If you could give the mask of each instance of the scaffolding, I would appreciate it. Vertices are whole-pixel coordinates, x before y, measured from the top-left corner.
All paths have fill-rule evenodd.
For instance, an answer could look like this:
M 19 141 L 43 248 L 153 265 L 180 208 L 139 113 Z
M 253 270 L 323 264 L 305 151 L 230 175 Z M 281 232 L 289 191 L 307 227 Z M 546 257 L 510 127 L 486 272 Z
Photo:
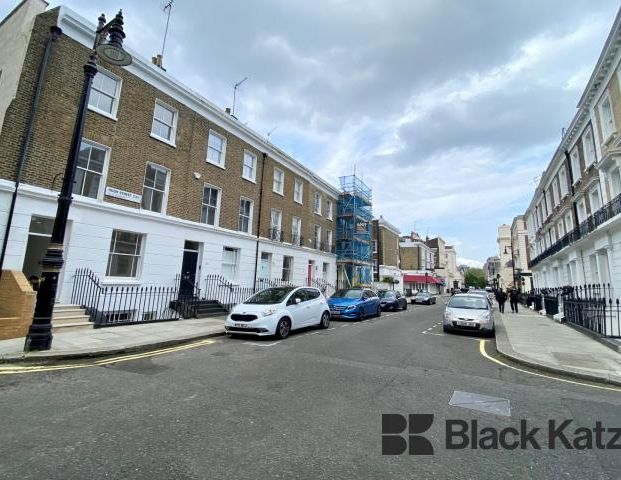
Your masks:
M 338 276 L 338 283 L 340 288 L 345 288 L 362 285 L 369 286 L 372 282 L 372 238 L 371 233 L 372 217 L 372 191 L 363 181 L 354 175 L 340 177 L 341 192 L 337 205 L 337 232 L 336 245 Z

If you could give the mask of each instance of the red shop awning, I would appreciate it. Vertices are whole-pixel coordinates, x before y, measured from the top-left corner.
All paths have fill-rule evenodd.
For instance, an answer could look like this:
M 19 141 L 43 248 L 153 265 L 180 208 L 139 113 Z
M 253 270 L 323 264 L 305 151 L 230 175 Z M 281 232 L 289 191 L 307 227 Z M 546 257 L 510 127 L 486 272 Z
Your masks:
M 403 278 L 404 283 L 416 283 L 439 284 L 443 284 L 442 280 L 431 275 L 426 275 L 428 276 L 417 274 L 405 274 Z

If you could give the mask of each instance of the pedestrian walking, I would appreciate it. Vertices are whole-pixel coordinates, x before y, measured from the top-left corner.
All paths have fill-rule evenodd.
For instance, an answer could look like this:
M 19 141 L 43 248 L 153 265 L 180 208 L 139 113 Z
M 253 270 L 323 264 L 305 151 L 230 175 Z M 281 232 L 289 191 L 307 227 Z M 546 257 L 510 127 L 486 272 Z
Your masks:
M 514 289 L 512 289 L 509 295 L 510 304 L 512 312 L 514 313 L 518 313 L 518 306 L 519 296 L 517 291 L 514 287 Z
M 504 314 L 504 306 L 507 299 L 507 295 L 505 291 L 501 289 L 498 293 L 497 298 L 498 305 L 499 307 L 499 311 Z

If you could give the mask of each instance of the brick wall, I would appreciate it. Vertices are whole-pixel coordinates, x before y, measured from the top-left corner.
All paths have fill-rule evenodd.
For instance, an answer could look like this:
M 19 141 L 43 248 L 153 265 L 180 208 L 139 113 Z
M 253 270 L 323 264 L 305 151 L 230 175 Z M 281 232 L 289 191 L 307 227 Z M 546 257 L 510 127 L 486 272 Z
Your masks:
M 9 270 L 3 270 L 0 282 L 0 340 L 13 338 L 24 337 L 27 333 L 33 317 L 36 295 L 22 272 Z
M 192 221 L 200 221 L 204 183 L 221 188 L 219 226 L 237 231 L 240 196 L 254 200 L 253 235 L 257 233 L 261 170 L 264 166 L 262 153 L 236 136 L 122 68 L 99 63 L 122 80 L 121 92 L 116 121 L 89 110 L 87 114 L 83 137 L 110 148 L 106 186 L 142 195 L 146 163 L 151 162 L 171 170 L 166 214 L 171 216 Z M 23 182 L 50 189 L 57 174 L 54 190 L 59 190 L 74 124 L 83 76 L 83 65 L 88 57 L 88 49 L 64 34 L 57 42 L 51 55 L 40 99 L 40 106 L 33 132 L 31 147 L 23 172 Z M 0 178 L 14 179 L 16 163 L 35 86 L 36 78 L 50 25 L 56 24 L 57 8 L 37 17 L 16 99 L 7 112 L 7 121 L 0 135 Z M 291 235 L 292 216 L 302 218 L 302 234 L 305 239 L 313 238 L 314 223 L 322 227 L 322 241 L 326 243 L 326 231 L 332 230 L 335 245 L 335 223 L 325 217 L 328 193 L 304 178 L 304 200 L 301 206 L 293 201 L 294 172 L 279 164 L 285 175 L 284 197 L 272 192 L 273 171 L 276 161 L 268 156 L 265 169 L 261 235 L 266 236 L 269 228 L 271 207 L 283 211 L 282 227 L 288 240 Z M 150 136 L 154 107 L 157 99 L 178 110 L 177 129 L 174 147 Z M 224 169 L 206 161 L 208 137 L 210 129 L 225 137 L 227 142 Z M 257 156 L 256 183 L 242 178 L 243 153 L 246 149 Z M 313 213 L 313 193 L 318 189 L 322 195 L 322 217 Z M 138 204 L 106 196 L 105 201 L 139 209 Z M 333 216 L 336 216 L 336 199 L 333 199 Z

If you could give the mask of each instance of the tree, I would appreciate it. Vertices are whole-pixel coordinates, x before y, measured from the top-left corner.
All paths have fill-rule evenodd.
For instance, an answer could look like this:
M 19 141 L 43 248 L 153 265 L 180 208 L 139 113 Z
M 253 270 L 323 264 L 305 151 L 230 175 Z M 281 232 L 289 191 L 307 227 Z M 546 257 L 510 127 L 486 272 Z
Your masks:
M 474 286 L 478 288 L 484 288 L 487 283 L 485 275 L 482 269 L 474 268 L 470 268 L 466 273 L 465 280 L 465 284 L 467 287 Z

